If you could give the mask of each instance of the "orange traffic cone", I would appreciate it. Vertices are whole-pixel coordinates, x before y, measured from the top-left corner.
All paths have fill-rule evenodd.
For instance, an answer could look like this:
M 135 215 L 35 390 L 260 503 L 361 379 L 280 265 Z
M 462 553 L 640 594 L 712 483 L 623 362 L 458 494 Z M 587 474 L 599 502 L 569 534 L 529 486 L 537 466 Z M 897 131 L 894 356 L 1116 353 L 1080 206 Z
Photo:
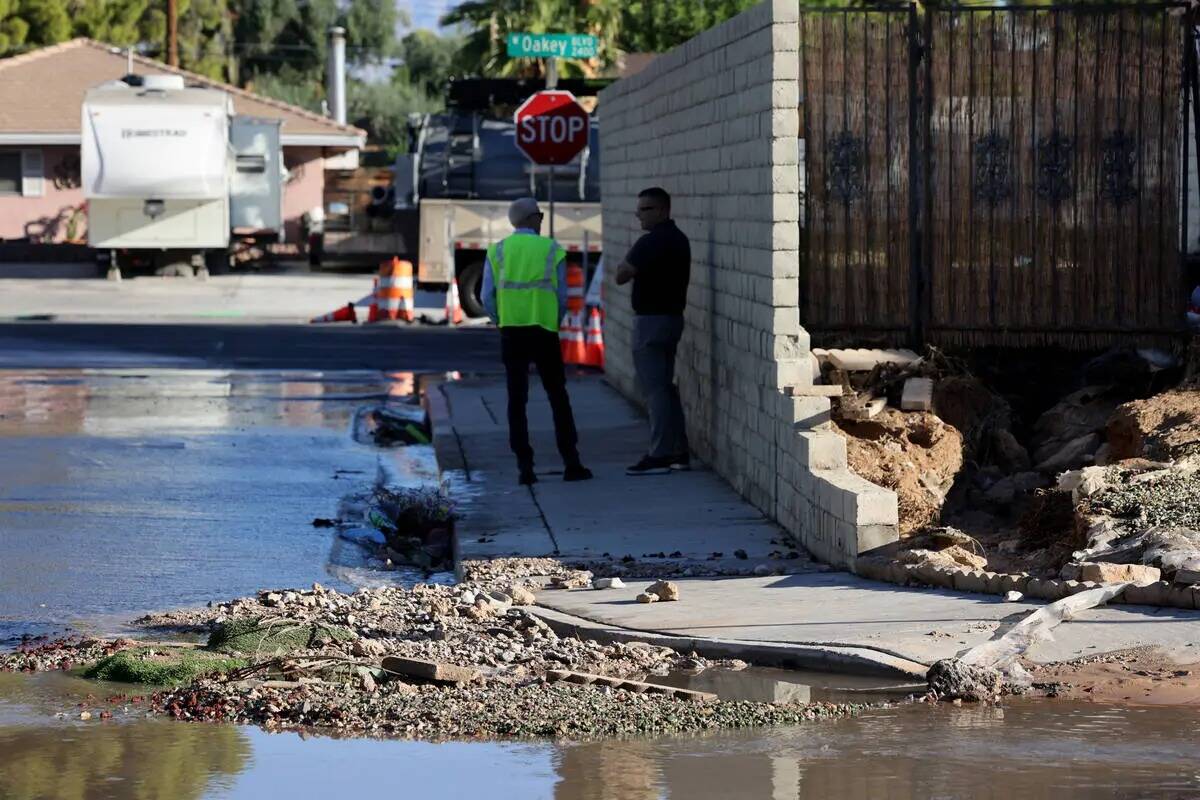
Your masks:
M 311 319 L 310 324 L 315 323 L 338 322 L 346 321 L 354 323 L 357 322 L 357 317 L 355 312 L 353 303 L 348 303 L 347 305 L 327 314 Z
M 451 279 L 446 293 L 445 310 L 446 321 L 448 325 L 460 325 L 463 321 L 464 317 L 460 301 L 459 291 L 456 280 Z
M 561 321 L 559 335 L 563 362 L 567 364 L 582 365 L 586 363 L 586 347 L 583 326 L 583 317 L 582 312 L 568 312 Z
M 601 369 L 605 367 L 605 348 L 603 340 L 603 311 L 599 308 L 594 306 L 590 308 L 585 336 L 585 347 L 584 364 Z
M 398 313 L 397 318 L 410 323 L 415 321 L 415 303 L 413 265 L 409 261 L 393 258 L 392 262 L 395 284 L 399 291 Z
M 574 264 L 568 264 L 566 271 L 567 295 L 567 311 L 573 313 L 581 313 L 584 309 L 584 286 L 585 276 L 581 265 Z

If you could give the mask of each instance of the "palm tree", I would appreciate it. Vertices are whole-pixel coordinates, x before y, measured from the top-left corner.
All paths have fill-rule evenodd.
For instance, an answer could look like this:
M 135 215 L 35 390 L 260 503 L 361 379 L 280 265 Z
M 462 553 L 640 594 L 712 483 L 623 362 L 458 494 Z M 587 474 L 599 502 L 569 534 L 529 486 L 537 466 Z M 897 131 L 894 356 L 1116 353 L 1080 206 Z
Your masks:
M 620 0 L 467 0 L 442 17 L 441 25 L 460 25 L 468 29 L 460 55 L 461 66 L 480 75 L 507 77 L 539 77 L 544 75 L 544 65 L 541 59 L 513 59 L 506 55 L 506 36 L 511 32 L 554 33 L 590 33 L 598 39 L 598 58 L 586 62 L 574 61 L 565 62 L 560 70 L 562 74 L 592 76 L 615 62 L 619 53 L 617 46 L 622 16 Z

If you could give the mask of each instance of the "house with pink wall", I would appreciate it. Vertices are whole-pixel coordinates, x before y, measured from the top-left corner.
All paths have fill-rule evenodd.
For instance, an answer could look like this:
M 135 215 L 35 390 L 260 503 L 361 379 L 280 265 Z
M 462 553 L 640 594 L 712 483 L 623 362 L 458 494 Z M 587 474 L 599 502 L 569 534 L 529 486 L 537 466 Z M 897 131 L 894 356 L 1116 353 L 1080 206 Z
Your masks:
M 0 60 L 0 242 L 55 243 L 86 240 L 86 212 L 80 180 L 81 105 L 87 90 L 101 83 L 120 79 L 129 73 L 182 75 L 188 85 L 218 88 L 231 94 L 237 114 L 280 120 L 287 180 L 284 192 L 285 240 L 296 243 L 301 235 L 301 215 L 323 204 L 326 168 L 355 154 L 365 145 L 365 131 L 305 110 L 85 38 L 81 38 Z

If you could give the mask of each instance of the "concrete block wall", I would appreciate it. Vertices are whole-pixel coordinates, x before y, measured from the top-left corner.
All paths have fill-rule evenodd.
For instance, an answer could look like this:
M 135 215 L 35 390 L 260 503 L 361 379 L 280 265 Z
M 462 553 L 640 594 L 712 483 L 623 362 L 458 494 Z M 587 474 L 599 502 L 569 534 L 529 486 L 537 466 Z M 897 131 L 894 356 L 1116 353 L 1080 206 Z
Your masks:
M 812 379 L 808 337 L 798 316 L 800 241 L 799 39 L 798 10 L 793 2 L 769 0 L 659 57 L 647 69 L 606 89 L 600 96 L 602 194 L 605 270 L 607 380 L 634 400 L 639 398 L 630 349 L 633 320 L 628 287 L 615 286 L 615 267 L 641 233 L 634 215 L 637 191 L 657 184 L 673 195 L 673 217 L 692 242 L 692 269 L 685 332 L 678 356 L 677 376 L 693 449 L 741 494 L 782 525 L 823 561 L 850 567 L 857 555 L 896 537 L 895 495 L 852 475 L 846 468 L 845 441 L 829 427 L 829 399 L 801 395 Z

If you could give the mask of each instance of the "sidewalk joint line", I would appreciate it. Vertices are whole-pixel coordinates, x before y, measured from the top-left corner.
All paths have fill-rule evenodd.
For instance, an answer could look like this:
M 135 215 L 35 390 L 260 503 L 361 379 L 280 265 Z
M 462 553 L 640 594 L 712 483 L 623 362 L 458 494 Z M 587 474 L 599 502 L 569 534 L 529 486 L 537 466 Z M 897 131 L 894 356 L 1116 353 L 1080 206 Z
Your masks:
M 451 421 L 450 428 L 454 436 L 456 443 L 462 462 L 465 479 L 468 483 L 472 482 L 471 470 L 469 462 L 462 439 L 455 425 Z M 442 396 L 446 405 L 448 419 L 453 420 L 453 410 L 451 398 L 446 390 L 446 382 L 441 382 L 437 384 L 437 390 Z
M 545 514 L 538 500 L 534 487 L 531 485 L 527 487 L 532 500 L 554 548 L 553 552 L 556 556 L 560 554 L 560 548 L 556 538 Z
M 482 395 L 480 397 L 480 401 L 494 425 L 498 425 L 499 423 L 497 418 L 488 404 L 486 397 Z

